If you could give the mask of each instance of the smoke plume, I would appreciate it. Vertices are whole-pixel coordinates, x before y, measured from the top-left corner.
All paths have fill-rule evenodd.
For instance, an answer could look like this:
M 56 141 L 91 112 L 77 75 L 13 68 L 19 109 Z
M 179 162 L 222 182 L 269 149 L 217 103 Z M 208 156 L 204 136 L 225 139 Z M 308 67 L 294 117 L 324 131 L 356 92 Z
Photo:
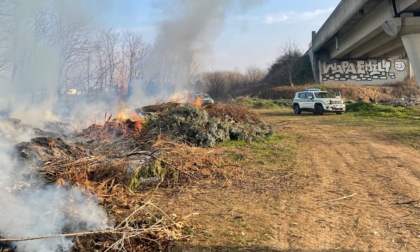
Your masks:
M 134 103 L 140 98 L 147 99 L 147 97 L 169 97 L 175 93 L 189 89 L 194 75 L 198 73 L 205 65 L 203 58 L 212 52 L 212 46 L 223 28 L 227 12 L 244 12 L 253 7 L 265 1 L 261 0 L 217 0 L 207 1 L 178 0 L 174 1 L 166 1 L 158 6 L 167 18 L 160 23 L 157 35 L 151 52 L 145 63 L 144 76 L 141 80 L 133 83 L 133 93 L 131 101 Z
M 130 104 L 134 108 L 159 98 L 166 98 L 174 93 L 188 89 L 193 76 L 204 64 L 203 57 L 212 52 L 212 45 L 222 29 L 228 11 L 243 12 L 262 2 L 257 0 L 184 0 L 164 1 L 157 5 L 167 18 L 159 23 L 156 39 L 146 56 L 139 56 L 134 63 L 142 67 L 138 69 L 113 68 L 124 62 L 126 55 L 117 51 L 104 57 L 105 53 L 109 52 L 114 42 L 110 36 L 107 44 L 98 44 L 91 37 L 94 33 L 85 18 L 89 13 L 83 0 L 74 1 L 56 0 L 2 0 L 0 4 L 0 103 L 0 116 L 18 118 L 33 125 L 43 125 L 41 122 L 75 117 L 93 120 L 96 114 L 99 120 L 108 111 L 116 108 L 118 94 L 126 75 L 131 78 L 129 84 Z M 47 185 L 37 173 L 17 160 L 13 145 L 22 141 L 28 141 L 34 134 L 30 131 L 13 129 L 9 124 L 0 121 L 0 197 L 3 201 L 0 205 L 0 237 L 5 238 L 10 237 L 14 238 L 103 229 L 111 226 L 107 221 L 105 212 L 98 207 L 94 196 L 78 188 L 70 189 L 53 185 Z M 72 245 L 71 240 L 62 238 L 52 238 L 18 243 L 18 251 L 68 251 Z M 100 101 L 92 105 L 91 100 Z M 101 60 L 94 62 L 95 57 Z M 78 85 L 83 82 L 87 85 Z
M 0 238 L 23 238 L 83 231 L 105 229 L 113 225 L 107 221 L 106 213 L 99 206 L 94 196 L 84 190 L 77 188 L 70 189 L 53 185 L 46 185 L 44 180 L 34 170 L 17 160 L 13 144 L 17 141 L 26 141 L 35 134 L 29 129 L 12 129 L 6 121 L 0 121 L 0 173 L 0 197 L 2 201 L 0 205 Z M 73 243 L 71 238 L 51 238 L 45 239 L 21 242 L 16 244 L 18 251 L 69 251 Z
M 19 135 L 19 141 L 28 140 L 34 135 L 30 130 L 18 129 L 12 129 L 6 121 L 0 121 L 0 173 L 0 197 L 3 201 L 0 205 L 0 237 L 5 238 L 21 238 L 93 230 L 102 230 L 111 227 L 103 210 L 99 208 L 94 196 L 78 188 L 69 189 L 53 185 L 47 185 L 34 171 L 17 160 L 13 145 L 16 141 L 15 137 Z M 18 251 L 68 251 L 73 244 L 71 238 L 51 238 L 45 239 L 21 242 L 16 244 Z M 25 135 L 28 139 L 23 139 Z
M 1 114 L 22 119 L 27 123 L 38 124 L 42 120 L 61 120 L 65 118 L 92 119 L 94 112 L 113 114 L 121 96 L 120 88 L 125 85 L 128 90 L 123 99 L 129 97 L 129 105 L 134 108 L 145 105 L 158 99 L 165 99 L 180 91 L 190 90 L 194 78 L 205 65 L 204 58 L 211 54 L 214 42 L 222 30 L 227 15 L 233 14 L 237 15 L 265 1 L 263 0 L 177 0 L 153 2 L 166 18 L 158 23 L 156 38 L 150 49 L 148 45 L 141 45 L 142 52 L 135 52 L 144 55 L 125 66 L 123 61 L 129 61 L 127 52 L 122 52 L 124 46 L 120 40 L 124 33 L 114 34 L 101 40 L 97 35 L 101 28 L 92 26 L 88 20 L 112 5 L 110 0 L 97 2 L 54 0 L 5 0 L 0 3 L 0 77 L 2 81 L 0 103 Z M 126 69 L 134 65 L 136 69 Z M 118 40 L 112 40 L 114 35 Z
M 63 22 L 69 24 L 74 9 L 63 1 L 51 1 L 43 0 L 19 1 L 5 0 L 0 3 L 0 76 L 1 80 L 0 91 L 2 95 L 0 99 L 0 110 L 2 117 L 16 117 L 32 124 L 41 125 L 43 121 L 48 121 L 54 119 L 53 109 L 58 97 L 59 85 L 64 82 L 61 78 L 66 53 L 64 49 L 69 48 L 60 37 L 57 27 L 53 21 L 53 12 L 59 8 L 67 8 L 68 14 L 60 16 Z M 19 238 L 103 229 L 113 226 L 108 223 L 106 214 L 98 205 L 94 196 L 78 188 L 70 189 L 53 185 L 46 185 L 45 181 L 33 169 L 18 161 L 14 146 L 18 142 L 27 141 L 34 136 L 33 132 L 24 128 L 16 130 L 8 121 L 0 121 L 0 197 L 3 201 L 0 205 L 0 238 Z M 16 243 L 17 251 L 69 251 L 73 243 L 71 238 L 50 238 Z

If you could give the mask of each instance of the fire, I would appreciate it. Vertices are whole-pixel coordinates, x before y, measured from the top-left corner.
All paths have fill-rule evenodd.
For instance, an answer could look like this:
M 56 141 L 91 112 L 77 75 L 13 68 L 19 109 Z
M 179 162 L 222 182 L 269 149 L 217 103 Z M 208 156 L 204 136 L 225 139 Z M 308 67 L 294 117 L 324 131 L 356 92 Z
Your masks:
M 125 110 L 120 107 L 117 119 L 115 120 L 115 124 L 114 126 L 116 131 L 120 133 L 124 136 L 137 135 L 143 127 L 142 123 L 142 119 L 135 113 L 131 113 L 129 117 Z
M 112 118 L 111 114 L 108 118 L 105 114 L 105 122 L 100 125 L 96 124 L 92 125 L 83 131 L 89 136 L 102 139 L 122 136 L 123 137 L 132 137 L 140 134 L 143 127 L 142 118 L 134 112 L 130 113 L 129 110 L 124 108 L 124 104 L 121 102 L 119 105 L 117 117 Z
M 189 102 L 189 92 L 187 91 L 176 91 L 169 97 L 169 101 L 174 102 L 184 103 Z
M 201 95 L 197 97 L 197 99 L 193 102 L 192 103 L 193 105 L 200 109 L 202 108 L 202 102 L 204 97 Z
M 128 117 L 127 116 L 125 112 L 124 104 L 121 102 L 120 101 L 119 106 L 117 119 L 117 123 L 121 123 L 127 120 Z
M 131 113 L 131 115 L 129 116 L 127 116 L 126 110 L 123 103 L 120 103 L 119 108 L 118 117 L 117 115 L 116 123 L 117 125 L 121 125 L 125 124 L 137 130 L 141 129 L 142 127 L 142 119 L 135 113 Z
M 139 130 L 143 127 L 142 123 L 142 119 L 135 113 L 133 113 L 130 118 L 131 120 L 135 122 L 134 127 L 134 128 Z

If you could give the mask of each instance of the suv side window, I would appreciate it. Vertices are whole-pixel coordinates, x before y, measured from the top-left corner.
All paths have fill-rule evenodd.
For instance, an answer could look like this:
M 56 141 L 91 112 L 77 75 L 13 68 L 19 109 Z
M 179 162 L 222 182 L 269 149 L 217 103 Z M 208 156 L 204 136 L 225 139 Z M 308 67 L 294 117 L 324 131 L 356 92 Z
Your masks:
M 302 92 L 303 93 L 298 93 L 298 98 L 303 99 L 305 99 L 306 95 L 306 93 Z
M 306 95 L 306 99 L 310 99 L 314 98 L 314 97 L 313 93 L 307 92 Z

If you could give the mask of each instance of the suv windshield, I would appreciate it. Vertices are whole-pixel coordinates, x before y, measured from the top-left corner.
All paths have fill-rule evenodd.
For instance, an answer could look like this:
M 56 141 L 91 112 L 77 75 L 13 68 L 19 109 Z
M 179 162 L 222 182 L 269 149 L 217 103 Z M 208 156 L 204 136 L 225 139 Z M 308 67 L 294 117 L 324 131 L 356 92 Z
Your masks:
M 320 93 L 315 93 L 316 98 L 334 98 L 334 97 L 331 93 L 325 92 L 318 92 Z

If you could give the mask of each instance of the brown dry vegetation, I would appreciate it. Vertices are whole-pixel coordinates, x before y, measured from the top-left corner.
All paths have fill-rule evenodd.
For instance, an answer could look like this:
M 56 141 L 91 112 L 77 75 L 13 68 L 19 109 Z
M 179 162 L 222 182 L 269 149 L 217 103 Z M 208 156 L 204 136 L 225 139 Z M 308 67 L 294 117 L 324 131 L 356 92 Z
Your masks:
M 253 129 L 266 125 L 257 114 L 252 113 L 246 108 L 233 105 L 207 105 L 208 113 L 189 104 L 168 104 L 149 105 L 147 117 L 143 122 L 129 120 L 119 121 L 110 117 L 101 125 L 93 125 L 82 131 L 68 136 L 37 130 L 38 136 L 27 142 L 19 143 L 16 147 L 19 159 L 33 170 L 37 170 L 49 183 L 55 183 L 59 186 L 69 188 L 75 187 L 82 188 L 94 194 L 115 225 L 113 229 L 85 233 L 73 234 L 70 227 L 62 231 L 67 236 L 74 237 L 75 246 L 72 251 L 154 251 L 166 249 L 175 241 L 189 236 L 184 231 L 189 226 L 186 222 L 188 215 L 177 216 L 174 211 L 169 214 L 154 203 L 154 191 L 165 188 L 175 190 L 198 183 L 202 186 L 211 187 L 230 186 L 233 178 L 240 177 L 242 172 L 238 166 L 210 148 L 195 147 L 197 143 L 186 137 L 191 131 L 185 130 L 190 128 L 207 133 L 211 137 L 217 137 L 220 132 L 208 130 L 212 120 L 222 127 L 225 123 L 229 127 L 236 125 L 235 134 L 239 134 L 248 128 Z M 243 133 L 252 138 L 252 134 L 262 134 L 256 131 L 248 131 Z M 14 238 L 1 238 L 0 245 L 7 241 L 14 241 Z M 6 250 L 0 247 L 1 251 L 12 251 L 6 243 Z M 20 125 L 19 121 L 10 120 L 9 123 Z M 31 237 L 28 239 L 44 239 L 49 237 Z M 59 123 L 50 126 L 63 126 Z M 26 240 L 22 238 L 15 238 L 19 241 Z M 56 237 L 61 234 L 51 234 Z
M 156 190 L 154 200 L 165 206 L 166 211 L 183 214 L 200 213 L 190 220 L 192 240 L 176 247 L 170 251 L 374 251 L 418 251 L 420 247 L 420 172 L 419 145 L 406 143 L 401 139 L 393 139 L 394 130 L 414 127 L 419 130 L 418 122 L 407 120 L 371 119 L 355 118 L 349 115 L 335 115 L 315 116 L 310 113 L 295 117 L 290 109 L 265 111 L 265 119 L 276 125 L 277 136 L 269 138 L 266 142 L 223 146 L 216 147 L 214 152 L 224 156 L 226 160 L 236 160 L 238 166 L 242 172 L 230 179 L 231 183 L 219 185 L 204 185 L 200 182 L 174 189 L 164 188 Z M 419 136 L 412 135 L 416 142 Z
M 140 134 L 139 130 L 110 139 L 93 139 L 84 144 L 69 145 L 58 138 L 41 138 L 17 146 L 22 158 L 43 163 L 41 174 L 49 180 L 63 186 L 78 186 L 94 193 L 118 228 L 110 232 L 76 237 L 74 251 L 102 251 L 111 246 L 115 252 L 122 244 L 127 251 L 303 251 L 418 251 L 420 247 L 420 184 L 419 133 L 418 116 L 407 118 L 356 117 L 352 114 L 315 116 L 310 112 L 295 116 L 290 108 L 254 111 L 251 118 L 270 122 L 274 129 L 275 135 L 252 142 L 230 141 L 208 148 L 196 147 L 184 142 L 175 142 L 149 129 Z M 231 105 L 217 105 L 206 108 L 210 114 L 220 117 L 228 115 L 236 121 L 245 120 L 246 109 Z M 105 129 L 109 134 L 109 127 L 90 127 L 80 135 L 93 136 L 95 131 Z M 152 113 L 162 113 L 159 108 Z
M 348 101 L 379 102 L 389 101 L 395 98 L 414 96 L 420 96 L 420 88 L 414 79 L 412 79 L 407 81 L 392 85 L 382 86 L 358 86 L 339 84 L 315 85 L 317 84 L 291 87 L 285 86 L 281 86 L 261 91 L 260 92 L 252 94 L 258 97 L 268 99 L 292 99 L 295 93 L 303 90 L 308 87 L 318 87 L 333 92 L 341 92 L 342 96 Z

